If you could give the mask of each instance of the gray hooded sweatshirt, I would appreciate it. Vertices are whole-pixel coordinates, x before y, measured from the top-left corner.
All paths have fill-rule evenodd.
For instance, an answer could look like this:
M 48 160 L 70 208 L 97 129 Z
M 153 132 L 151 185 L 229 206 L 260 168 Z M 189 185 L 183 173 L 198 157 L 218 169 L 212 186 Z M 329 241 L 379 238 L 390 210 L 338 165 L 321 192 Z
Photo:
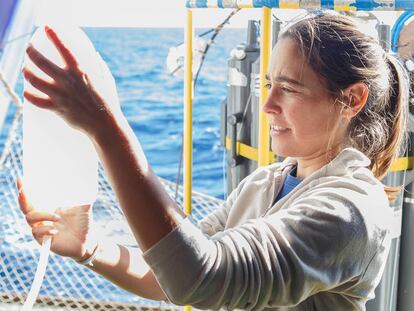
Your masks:
M 184 219 L 175 229 L 143 254 L 170 302 L 180 305 L 188 304 L 201 309 L 222 309 L 320 311 L 365 310 L 366 301 L 374 297 L 374 290 L 381 278 L 391 244 L 390 223 L 392 212 L 382 185 L 367 167 L 371 162 L 364 154 L 353 148 L 345 148 L 333 160 L 306 178 L 290 193 L 274 204 L 275 199 L 289 170 L 297 163 L 293 158 L 286 158 L 283 162 L 260 168 L 244 179 L 221 207 L 204 219 L 197 225 L 189 218 Z

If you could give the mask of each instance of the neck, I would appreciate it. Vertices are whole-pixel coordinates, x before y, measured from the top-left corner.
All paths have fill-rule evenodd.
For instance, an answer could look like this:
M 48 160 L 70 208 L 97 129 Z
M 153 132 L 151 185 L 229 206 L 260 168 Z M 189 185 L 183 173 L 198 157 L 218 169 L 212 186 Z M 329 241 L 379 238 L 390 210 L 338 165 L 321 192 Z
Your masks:
M 296 157 L 297 163 L 297 171 L 296 176 L 301 179 L 303 179 L 309 176 L 314 172 L 328 163 L 343 149 L 339 147 L 341 146 L 337 146 L 323 152 L 319 152 L 307 157 Z

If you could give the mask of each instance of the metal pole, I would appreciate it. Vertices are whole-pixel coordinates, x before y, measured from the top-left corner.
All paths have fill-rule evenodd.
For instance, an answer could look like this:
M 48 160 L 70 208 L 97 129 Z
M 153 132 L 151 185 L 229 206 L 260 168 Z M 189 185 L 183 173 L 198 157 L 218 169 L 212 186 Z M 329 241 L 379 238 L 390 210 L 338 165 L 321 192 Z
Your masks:
M 413 197 L 414 189 L 414 184 L 412 182 L 405 187 L 405 195 L 403 204 L 402 227 L 400 253 L 398 289 L 397 305 L 398 311 L 411 311 L 414 304 L 414 271 L 413 267 L 414 249 L 414 201 Z M 409 155 L 413 156 L 413 148 L 411 142 L 410 146 Z M 410 141 L 413 142 L 414 133 L 410 133 Z
M 269 91 L 264 87 L 265 83 L 265 75 L 267 71 L 269 63 L 271 42 L 271 9 L 267 7 L 263 7 L 262 10 L 261 29 L 260 52 L 260 94 L 259 117 L 259 134 L 258 157 L 258 166 L 263 166 L 268 165 L 271 161 L 269 154 L 270 146 L 269 120 L 262 110 Z
M 184 39 L 186 48 L 185 61 L 184 95 L 184 209 L 187 214 L 191 214 L 191 203 L 192 181 L 192 104 L 193 94 L 192 59 L 193 55 L 192 50 L 193 33 L 192 16 L 192 10 L 187 8 L 186 19 L 187 17 L 185 32 L 185 39 Z
M 186 9 L 186 24 L 184 37 L 185 51 L 186 49 L 185 58 L 184 92 L 184 144 L 183 148 L 184 164 L 184 176 L 183 180 L 184 186 L 184 210 L 187 215 L 191 215 L 192 207 L 191 205 L 192 201 L 192 110 L 193 88 L 193 77 L 192 73 L 193 57 L 192 47 L 193 43 L 193 34 L 192 11 L 191 9 Z M 191 311 L 191 306 L 184 306 L 184 311 Z
M 414 266 L 413 262 L 414 254 L 414 192 L 413 171 L 411 170 L 407 174 L 403 205 L 400 254 L 398 287 L 397 306 L 398 311 L 410 311 L 413 309 L 414 301 Z M 409 139 L 410 142 L 408 146 L 408 156 L 411 157 L 414 155 L 414 148 L 413 144 L 414 140 L 414 134 L 412 130 L 410 130 Z M 413 120 L 414 119 L 410 118 L 408 129 L 413 128 Z M 410 107 L 410 115 L 412 116 L 414 112 L 414 108 Z M 410 76 L 412 82 L 413 80 L 413 74 L 411 71 Z

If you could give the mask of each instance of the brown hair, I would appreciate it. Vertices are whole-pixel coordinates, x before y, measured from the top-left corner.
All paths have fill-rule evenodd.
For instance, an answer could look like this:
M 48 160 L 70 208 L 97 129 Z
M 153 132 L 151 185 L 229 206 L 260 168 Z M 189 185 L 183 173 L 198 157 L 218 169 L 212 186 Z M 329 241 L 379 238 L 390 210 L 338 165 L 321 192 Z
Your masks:
M 359 30 L 354 20 L 349 17 L 327 13 L 317 15 L 303 19 L 289 27 L 282 33 L 281 37 L 288 37 L 296 41 L 304 54 L 313 70 L 326 82 L 329 90 L 336 102 L 349 102 L 349 99 L 343 98 L 343 90 L 354 83 L 361 82 L 367 85 L 369 92 L 366 104 L 361 110 L 351 121 L 348 128 L 347 145 L 356 148 L 365 154 L 371 161 L 370 168 L 376 178 L 380 180 L 385 176 L 393 161 L 403 152 L 407 135 L 406 128 L 408 113 L 409 80 L 404 68 L 396 58 L 384 52 L 377 40 Z M 390 187 L 383 185 L 390 201 L 401 191 L 400 187 Z

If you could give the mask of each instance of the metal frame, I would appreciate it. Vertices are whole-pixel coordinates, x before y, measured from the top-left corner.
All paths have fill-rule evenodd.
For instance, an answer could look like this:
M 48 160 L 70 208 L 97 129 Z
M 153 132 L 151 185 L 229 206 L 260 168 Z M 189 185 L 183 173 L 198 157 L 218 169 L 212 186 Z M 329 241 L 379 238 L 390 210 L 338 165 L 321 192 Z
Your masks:
M 403 11 L 401 10 L 409 11 L 414 10 L 414 2 L 411 0 L 187 0 L 186 5 L 187 8 L 263 8 L 261 7 L 288 9 L 303 9 L 312 10 L 319 9 L 349 11 L 354 11 L 358 10 L 367 11 Z

